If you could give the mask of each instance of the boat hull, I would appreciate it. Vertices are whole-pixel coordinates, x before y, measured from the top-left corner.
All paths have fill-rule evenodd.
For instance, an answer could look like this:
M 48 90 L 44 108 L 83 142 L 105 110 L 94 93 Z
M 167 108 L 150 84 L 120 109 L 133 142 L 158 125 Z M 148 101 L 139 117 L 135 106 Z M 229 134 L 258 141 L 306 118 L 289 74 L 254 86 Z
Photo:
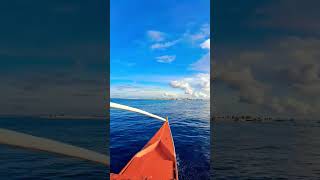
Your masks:
M 178 180 L 178 171 L 174 144 L 170 128 L 168 120 L 166 121 L 153 137 L 149 141 L 128 163 L 121 171 L 119 174 L 111 173 L 110 178 L 112 180 L 142 180 L 140 179 L 146 180 L 150 179 L 155 180 Z

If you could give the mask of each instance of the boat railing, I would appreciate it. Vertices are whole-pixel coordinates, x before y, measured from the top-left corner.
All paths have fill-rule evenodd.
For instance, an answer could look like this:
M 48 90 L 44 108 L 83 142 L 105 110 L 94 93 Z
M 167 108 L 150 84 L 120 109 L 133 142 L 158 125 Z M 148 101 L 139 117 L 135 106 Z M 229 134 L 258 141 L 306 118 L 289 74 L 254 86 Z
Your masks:
M 151 113 L 145 111 L 137 108 L 135 108 L 128 106 L 116 103 L 110 102 L 110 107 L 113 108 L 124 110 L 125 110 L 138 113 L 154 118 L 162 121 L 167 121 L 166 119 Z

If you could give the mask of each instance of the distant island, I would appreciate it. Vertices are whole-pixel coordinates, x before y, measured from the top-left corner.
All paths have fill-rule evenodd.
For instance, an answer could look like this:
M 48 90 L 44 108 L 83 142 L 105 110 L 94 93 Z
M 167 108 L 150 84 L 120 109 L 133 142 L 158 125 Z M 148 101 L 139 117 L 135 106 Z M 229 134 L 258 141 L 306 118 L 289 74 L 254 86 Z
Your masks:
M 47 115 L 43 115 L 39 116 L 40 118 L 53 119 L 67 119 L 82 120 L 82 119 L 85 120 L 98 119 L 96 120 L 101 119 L 106 119 L 106 116 L 90 115 L 85 115 L 87 116 L 81 115 L 72 115 L 56 114 L 51 114 Z
M 38 115 L 20 114 L 0 114 L 0 118 L 30 118 L 55 119 L 60 119 L 77 120 L 106 120 L 106 114 L 105 116 L 97 115 L 67 115 L 60 113 L 62 114 L 44 114 Z
M 181 100 L 196 101 L 209 101 L 209 99 L 192 98 L 191 98 L 111 98 L 111 100 L 116 99 L 131 100 L 177 100 L 177 101 Z
M 293 121 L 296 119 L 292 118 L 279 118 L 267 116 L 248 115 L 247 115 L 221 115 L 219 116 L 215 116 L 211 117 L 211 120 L 214 121 L 254 121 L 258 122 L 267 121 Z

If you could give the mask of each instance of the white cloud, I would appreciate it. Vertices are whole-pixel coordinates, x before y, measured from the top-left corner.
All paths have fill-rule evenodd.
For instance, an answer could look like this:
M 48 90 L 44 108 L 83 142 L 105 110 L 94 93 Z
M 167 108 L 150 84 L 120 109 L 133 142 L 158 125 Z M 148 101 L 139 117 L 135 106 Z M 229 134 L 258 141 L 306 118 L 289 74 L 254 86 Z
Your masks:
M 298 119 L 311 119 L 319 116 L 320 98 L 319 100 L 320 90 L 320 68 L 318 65 L 320 54 L 318 50 L 320 43 L 318 39 L 288 38 L 270 42 L 261 49 L 256 49 L 249 51 L 235 50 L 219 62 L 217 70 L 217 80 L 214 88 L 218 91 L 224 90 L 225 85 L 232 88 L 232 91 L 225 92 L 229 94 L 236 93 L 233 99 L 226 99 L 226 103 L 239 103 L 238 105 L 245 107 L 246 111 L 250 111 L 248 107 L 256 107 L 255 113 L 266 112 L 281 116 L 294 117 Z
M 193 89 L 189 83 L 190 82 L 184 81 L 186 80 L 182 80 L 178 81 L 177 80 L 170 82 L 170 86 L 174 88 L 179 88 L 183 90 L 184 90 L 185 94 L 187 94 L 192 95 L 193 93 Z
M 153 41 L 159 42 L 164 40 L 165 38 L 165 33 L 158 31 L 153 30 L 149 30 L 148 32 L 147 30 L 147 34 L 149 38 Z
M 202 25 L 199 31 L 193 34 L 188 34 L 190 33 L 185 34 L 188 36 L 186 37 L 189 37 L 192 42 L 197 42 L 203 40 L 208 37 L 210 36 L 210 28 L 209 24 L 205 24 L 203 25 Z
M 210 49 L 210 38 L 208 39 L 202 43 L 200 45 L 201 48 L 204 49 Z
M 157 62 L 164 63 L 170 63 L 174 61 L 176 57 L 175 55 L 166 55 L 157 57 L 156 56 Z
M 164 92 L 163 96 L 161 97 L 166 98 L 176 98 L 179 96 L 175 93 L 169 92 Z
M 208 53 L 204 55 L 198 60 L 192 64 L 190 66 L 192 70 L 205 72 L 209 72 L 210 70 L 210 52 L 208 52 Z M 204 41 L 204 42 L 200 44 L 200 46 L 202 49 L 206 49 L 210 50 L 210 38 Z
M 173 46 L 179 42 L 179 38 L 178 40 L 170 41 L 162 43 L 156 43 L 151 46 L 151 49 L 165 49 L 170 47 Z
M 264 103 L 265 99 L 266 92 L 268 91 L 269 87 L 256 79 L 255 78 L 250 68 L 246 68 L 242 69 L 238 68 L 226 67 L 221 66 L 220 68 L 222 72 L 219 75 L 219 79 L 221 80 L 233 89 L 238 91 L 239 93 L 239 100 L 246 103 L 251 104 L 260 104 Z
M 210 70 L 210 53 L 208 53 L 204 55 L 198 60 L 194 63 L 190 65 L 190 69 L 192 70 L 205 72 L 209 72 Z
M 148 98 L 152 99 L 157 98 L 184 98 L 209 99 L 210 95 L 210 74 L 200 73 L 189 77 L 176 77 L 173 79 L 169 80 L 170 87 L 154 85 L 131 84 L 129 85 L 111 85 L 110 94 L 111 98 L 117 98 L 140 99 L 144 99 Z
M 185 78 L 179 80 L 175 80 L 170 82 L 170 86 L 173 88 L 177 88 L 183 90 L 186 95 L 190 98 L 210 99 L 210 74 L 200 73 L 191 77 Z

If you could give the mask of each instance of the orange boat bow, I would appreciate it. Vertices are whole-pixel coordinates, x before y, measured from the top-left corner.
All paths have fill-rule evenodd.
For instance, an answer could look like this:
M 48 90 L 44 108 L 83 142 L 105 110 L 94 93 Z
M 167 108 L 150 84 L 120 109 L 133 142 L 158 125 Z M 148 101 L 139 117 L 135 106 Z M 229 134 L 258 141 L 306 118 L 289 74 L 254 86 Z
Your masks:
M 157 180 L 178 180 L 178 175 L 176 157 L 174 144 L 171 132 L 168 121 L 166 121 L 148 143 L 144 146 L 142 150 L 137 153 L 121 171 L 119 174 L 115 174 L 111 173 L 110 178 L 112 180 L 150 180 L 148 179 Z

